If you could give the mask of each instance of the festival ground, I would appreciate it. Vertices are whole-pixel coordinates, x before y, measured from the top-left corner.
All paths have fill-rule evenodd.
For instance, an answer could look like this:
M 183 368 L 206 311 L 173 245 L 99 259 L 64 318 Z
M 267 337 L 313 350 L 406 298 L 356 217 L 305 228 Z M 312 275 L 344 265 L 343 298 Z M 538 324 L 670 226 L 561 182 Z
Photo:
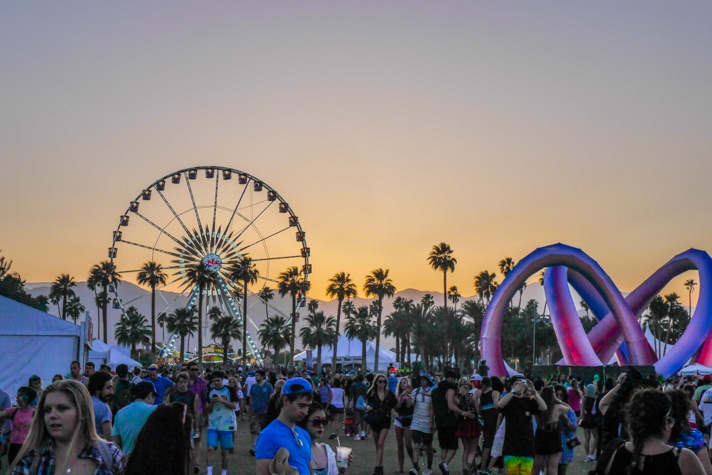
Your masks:
M 242 422 L 238 431 L 236 442 L 235 453 L 229 456 L 228 475 L 254 475 L 255 459 L 248 453 L 250 441 L 249 431 L 246 422 Z M 355 475 L 369 475 L 373 473 L 375 457 L 375 450 L 373 439 L 369 437 L 364 441 L 355 441 L 348 437 L 341 440 L 342 444 L 354 448 L 353 462 L 348 473 Z M 386 441 L 384 456 L 384 474 L 393 474 L 397 469 L 397 448 L 395 434 L 391 428 Z M 569 467 L 566 475 L 585 475 L 594 467 L 593 463 L 584 462 L 585 456 L 581 445 L 575 449 L 575 460 Z M 462 451 L 461 446 L 450 465 L 452 475 L 460 475 L 462 471 L 461 457 Z M 200 458 L 201 475 L 205 475 L 205 442 L 203 442 Z M 435 453 L 433 464 L 433 475 L 441 475 L 437 466 L 440 461 L 439 453 Z M 7 469 L 7 458 L 3 457 L 1 475 L 9 473 Z M 578 435 L 579 439 L 583 442 L 583 430 L 579 428 Z M 220 471 L 215 466 L 214 474 L 219 475 Z M 336 441 L 328 441 L 334 448 Z M 406 463 L 405 472 L 410 467 Z M 215 461 L 220 461 L 218 456 Z M 421 468 L 423 459 L 421 456 Z M 435 443 L 437 449 L 437 439 Z

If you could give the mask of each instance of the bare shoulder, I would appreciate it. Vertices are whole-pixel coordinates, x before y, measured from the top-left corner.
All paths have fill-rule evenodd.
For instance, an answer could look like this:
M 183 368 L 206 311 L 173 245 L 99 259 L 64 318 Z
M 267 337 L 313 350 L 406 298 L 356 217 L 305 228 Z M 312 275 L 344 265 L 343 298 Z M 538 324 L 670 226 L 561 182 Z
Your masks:
M 678 461 L 678 464 L 683 474 L 688 475 L 704 475 L 705 471 L 699 459 L 695 453 L 688 449 L 683 448 L 680 453 Z

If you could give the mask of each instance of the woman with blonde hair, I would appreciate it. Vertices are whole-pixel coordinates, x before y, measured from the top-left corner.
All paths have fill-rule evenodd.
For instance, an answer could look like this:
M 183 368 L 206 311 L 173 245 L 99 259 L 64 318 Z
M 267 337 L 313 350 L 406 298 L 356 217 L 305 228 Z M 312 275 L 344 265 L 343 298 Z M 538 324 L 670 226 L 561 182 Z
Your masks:
M 404 376 L 399 379 L 396 391 L 396 398 L 397 402 L 395 409 L 397 416 L 394 424 L 397 441 L 398 457 L 398 464 L 399 468 L 397 473 L 404 473 L 403 470 L 406 450 L 412 462 L 413 460 L 413 451 L 412 436 L 410 427 L 412 422 L 414 411 L 414 402 L 411 396 L 413 390 L 409 376 Z
M 11 475 L 40 475 L 61 474 L 86 475 L 94 474 L 105 475 L 121 475 L 125 468 L 125 462 L 123 454 L 119 448 L 111 443 L 100 439 L 96 432 L 91 399 L 88 391 L 84 385 L 74 380 L 65 380 L 50 385 L 43 391 L 27 438 L 11 468 Z

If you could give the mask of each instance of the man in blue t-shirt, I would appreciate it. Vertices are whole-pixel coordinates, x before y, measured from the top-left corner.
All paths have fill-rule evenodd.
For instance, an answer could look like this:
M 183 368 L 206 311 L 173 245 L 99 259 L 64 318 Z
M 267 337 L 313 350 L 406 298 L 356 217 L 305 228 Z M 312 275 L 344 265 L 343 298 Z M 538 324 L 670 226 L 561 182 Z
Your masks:
M 154 384 L 155 390 L 157 394 L 155 398 L 154 405 L 158 406 L 163 403 L 163 398 L 169 388 L 173 388 L 174 382 L 169 379 L 162 376 L 158 375 L 158 368 L 156 364 L 151 364 L 148 369 L 148 378 L 144 379 L 144 381 L 152 382 Z
M 128 456 L 133 449 L 137 438 L 146 421 L 151 414 L 158 406 L 153 405 L 156 393 L 153 383 L 142 381 L 131 388 L 131 395 L 134 401 L 118 411 L 115 418 L 112 433 L 112 441 Z
M 282 389 L 281 396 L 282 407 L 278 418 L 273 421 L 260 433 L 256 446 L 256 475 L 269 475 L 269 465 L 279 449 L 283 447 L 289 451 L 288 465 L 297 469 L 300 475 L 310 475 L 311 449 L 311 439 L 307 431 L 306 431 L 295 424 L 307 416 L 313 397 L 313 389 L 310 383 L 303 378 L 298 377 L 287 380 Z
M 95 372 L 89 379 L 88 390 L 91 395 L 95 421 L 96 431 L 98 435 L 106 440 L 110 440 L 112 432 L 112 413 L 107 403 L 111 401 L 114 393 L 114 388 L 111 375 L 104 372 Z
M 262 369 L 255 372 L 255 383 L 251 386 L 249 394 L 250 396 L 250 404 L 252 411 L 249 417 L 250 429 L 252 440 L 252 446 L 250 450 L 251 455 L 255 456 L 255 446 L 257 438 L 265 423 L 265 419 L 269 403 L 269 399 L 274 392 L 273 386 L 265 380 L 265 373 Z

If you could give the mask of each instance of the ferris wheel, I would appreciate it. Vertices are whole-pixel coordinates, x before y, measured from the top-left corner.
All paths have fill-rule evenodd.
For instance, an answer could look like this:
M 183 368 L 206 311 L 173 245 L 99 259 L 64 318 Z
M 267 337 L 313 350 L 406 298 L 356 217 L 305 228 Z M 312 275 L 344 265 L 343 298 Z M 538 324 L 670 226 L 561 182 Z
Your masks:
M 237 320 L 242 327 L 244 317 L 248 323 L 247 342 L 243 342 L 243 353 L 252 356 L 261 364 L 263 359 L 254 340 L 258 326 L 250 315 L 262 317 L 262 304 L 243 315 L 236 299 L 242 295 L 242 282 L 235 279 L 229 269 L 248 256 L 258 272 L 254 288 L 277 287 L 279 273 L 296 266 L 308 290 L 311 268 L 306 236 L 297 216 L 284 198 L 265 182 L 243 171 L 219 166 L 199 166 L 176 171 L 155 181 L 145 188 L 132 200 L 114 232 L 109 257 L 123 281 L 136 283 L 143 264 L 150 261 L 160 264 L 167 277 L 166 283 L 156 288 L 156 311 L 168 314 L 178 308 L 197 307 L 200 288 L 188 279 L 189 269 L 200 264 L 210 275 L 211 285 L 204 286 L 204 306 L 216 306 Z M 108 288 L 113 294 L 113 307 L 124 313 L 138 297 L 122 291 L 121 284 Z M 177 334 L 172 334 L 164 343 L 161 357 L 174 352 Z M 203 309 L 202 329 L 206 331 L 207 312 Z M 307 296 L 302 294 L 297 297 L 298 305 L 303 306 Z

